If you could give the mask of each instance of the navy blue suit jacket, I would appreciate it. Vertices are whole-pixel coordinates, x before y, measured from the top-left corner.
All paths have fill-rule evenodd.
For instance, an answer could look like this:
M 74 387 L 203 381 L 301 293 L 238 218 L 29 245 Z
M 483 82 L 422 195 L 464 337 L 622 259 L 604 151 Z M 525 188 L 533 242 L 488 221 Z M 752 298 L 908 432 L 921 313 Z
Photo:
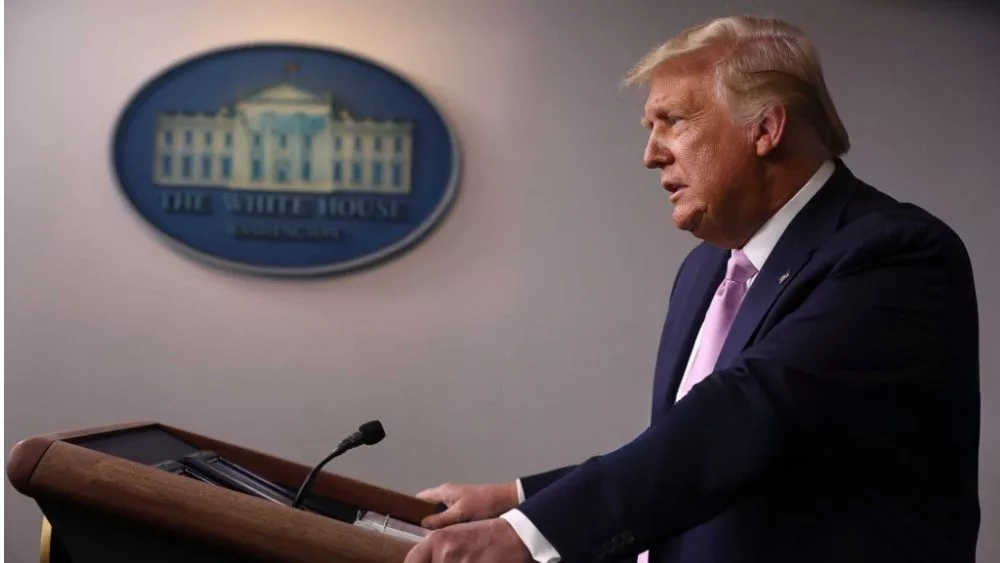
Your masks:
M 582 464 L 522 478 L 527 500 L 519 507 L 568 562 L 627 561 L 648 548 L 654 563 L 974 562 L 979 522 L 977 478 L 980 403 L 977 305 L 970 262 L 963 243 L 950 228 L 918 207 L 898 202 L 857 179 L 839 160 L 835 174 L 790 224 L 750 288 L 722 350 L 715 372 L 675 403 L 676 393 L 693 343 L 713 293 L 723 274 L 729 252 L 702 243 L 686 257 L 674 282 L 657 360 L 651 426 L 634 440 L 609 454 L 592 457 Z

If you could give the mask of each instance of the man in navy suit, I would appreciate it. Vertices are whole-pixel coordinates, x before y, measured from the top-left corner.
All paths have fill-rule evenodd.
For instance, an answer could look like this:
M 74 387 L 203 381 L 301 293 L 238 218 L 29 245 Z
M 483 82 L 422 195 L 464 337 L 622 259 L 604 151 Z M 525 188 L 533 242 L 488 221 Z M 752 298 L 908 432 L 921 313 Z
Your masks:
M 718 20 L 690 29 L 653 51 L 634 68 L 627 82 L 649 84 L 644 121 L 650 132 L 644 161 L 657 171 L 673 206 L 673 223 L 704 241 L 686 257 L 674 281 L 657 360 L 651 426 L 629 444 L 576 465 L 498 485 L 443 485 L 419 494 L 450 506 L 423 523 L 437 530 L 411 551 L 406 563 L 473 561 L 605 562 L 647 560 L 654 563 L 974 562 L 979 520 L 977 480 L 979 421 L 977 304 L 970 264 L 963 244 L 952 230 L 922 209 L 896 201 L 856 178 L 839 158 L 848 150 L 848 137 L 826 89 L 814 49 L 800 30 L 778 20 L 743 17 Z

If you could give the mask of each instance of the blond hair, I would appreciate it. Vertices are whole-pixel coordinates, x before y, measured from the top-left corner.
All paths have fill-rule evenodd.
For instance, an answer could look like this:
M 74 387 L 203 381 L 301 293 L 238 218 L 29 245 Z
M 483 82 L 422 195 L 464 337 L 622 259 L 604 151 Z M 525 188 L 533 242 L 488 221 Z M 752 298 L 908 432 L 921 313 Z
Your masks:
M 784 106 L 791 116 L 803 118 L 819 138 L 831 157 L 839 157 L 849 150 L 849 137 L 827 90 L 816 51 L 812 43 L 800 29 L 779 19 L 747 16 L 736 16 L 717 19 L 688 29 L 651 51 L 632 68 L 622 84 L 629 86 L 646 82 L 663 63 L 684 58 L 701 59 L 714 72 L 717 98 L 728 105 L 738 122 L 747 125 L 758 121 L 769 108 L 779 105 Z

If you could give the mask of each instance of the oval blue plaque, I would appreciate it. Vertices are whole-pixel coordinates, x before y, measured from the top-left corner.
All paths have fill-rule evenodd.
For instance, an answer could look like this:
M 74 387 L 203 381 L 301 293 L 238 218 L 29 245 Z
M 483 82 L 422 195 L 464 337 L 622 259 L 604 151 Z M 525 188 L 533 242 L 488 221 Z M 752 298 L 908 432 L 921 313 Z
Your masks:
M 114 137 L 114 165 L 122 191 L 143 218 L 182 250 L 210 263 L 255 273 L 282 275 L 334 274 L 370 265 L 406 250 L 424 237 L 442 217 L 456 194 L 459 164 L 457 143 L 448 125 L 433 103 L 404 78 L 366 59 L 331 49 L 268 43 L 224 49 L 188 59 L 156 76 L 135 95 L 119 118 Z

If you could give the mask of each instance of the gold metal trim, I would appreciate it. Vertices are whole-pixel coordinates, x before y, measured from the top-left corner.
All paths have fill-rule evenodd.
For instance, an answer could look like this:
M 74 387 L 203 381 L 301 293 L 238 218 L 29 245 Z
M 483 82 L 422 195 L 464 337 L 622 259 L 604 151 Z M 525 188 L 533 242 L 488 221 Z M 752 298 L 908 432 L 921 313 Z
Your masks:
M 51 542 L 52 528 L 50 522 L 43 516 L 41 526 L 40 549 L 40 563 L 49 563 Z

